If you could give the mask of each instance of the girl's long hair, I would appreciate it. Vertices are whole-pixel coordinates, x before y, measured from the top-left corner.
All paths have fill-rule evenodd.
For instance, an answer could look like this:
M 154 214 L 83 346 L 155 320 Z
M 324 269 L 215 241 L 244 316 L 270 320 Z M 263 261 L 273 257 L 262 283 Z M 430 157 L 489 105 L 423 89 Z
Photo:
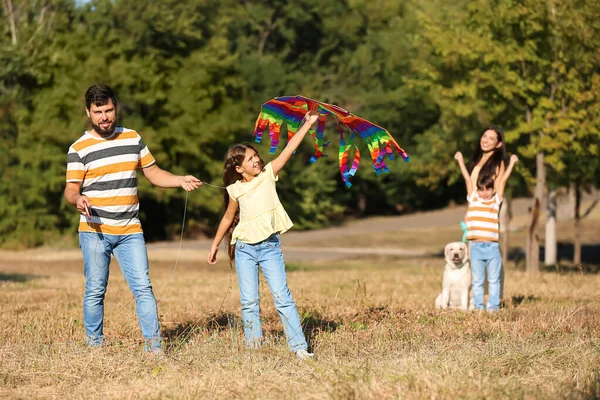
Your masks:
M 223 181 L 225 187 L 243 179 L 242 175 L 235 168 L 243 164 L 247 150 L 250 149 L 254 150 L 258 156 L 258 151 L 253 146 L 248 143 L 244 143 L 235 145 L 229 149 L 225 157 Z M 239 222 L 239 207 L 226 235 L 228 240 L 228 254 L 231 262 L 233 263 L 235 258 L 235 245 L 231 244 L 234 229 L 235 229 Z M 229 203 L 229 195 L 227 189 L 224 192 L 224 200 L 225 210 L 227 210 Z M 261 166 L 264 166 L 264 161 L 259 157 Z
M 489 126 L 482 133 L 482 135 L 489 130 L 496 132 L 498 142 L 502 143 L 501 147 L 494 149 L 492 155 L 482 167 L 479 173 L 479 176 L 486 176 L 495 177 L 503 162 L 506 166 L 507 158 L 506 149 L 503 130 L 494 126 Z M 480 161 L 483 155 L 483 151 L 479 139 L 473 152 L 472 160 L 469 166 L 469 173 L 471 173 L 473 169 Z

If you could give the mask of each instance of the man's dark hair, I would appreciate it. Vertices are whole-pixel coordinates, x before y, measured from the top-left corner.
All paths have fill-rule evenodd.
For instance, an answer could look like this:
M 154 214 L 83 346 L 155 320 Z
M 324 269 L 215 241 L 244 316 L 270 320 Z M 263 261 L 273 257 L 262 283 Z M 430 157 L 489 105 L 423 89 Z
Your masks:
M 99 106 L 106 105 L 110 98 L 116 108 L 117 106 L 117 101 L 113 89 L 107 85 L 101 84 L 97 84 L 88 88 L 85 94 L 85 100 L 86 108 L 89 110 L 92 104 Z
M 493 176 L 489 175 L 484 175 L 479 177 L 477 184 L 477 189 L 479 190 L 483 190 L 487 189 L 495 187 L 494 186 L 494 180 Z

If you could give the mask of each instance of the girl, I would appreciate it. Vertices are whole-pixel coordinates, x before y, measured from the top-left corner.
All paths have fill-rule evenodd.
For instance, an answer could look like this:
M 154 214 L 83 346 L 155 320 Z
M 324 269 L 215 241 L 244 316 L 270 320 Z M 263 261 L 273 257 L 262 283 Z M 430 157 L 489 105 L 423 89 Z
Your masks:
M 469 203 L 466 218 L 468 231 L 467 238 L 470 242 L 471 252 L 470 260 L 473 279 L 472 284 L 475 310 L 483 310 L 484 290 L 485 277 L 487 272 L 489 295 L 486 310 L 492 312 L 498 311 L 500 305 L 502 264 L 502 259 L 498 243 L 499 238 L 498 215 L 503 199 L 505 186 L 515 164 L 518 160 L 517 156 L 513 155 L 505 172 L 501 179 L 494 180 L 491 175 L 482 175 L 478 180 L 477 185 L 473 185 L 464 162 L 462 154 L 458 151 L 454 157 L 458 162 L 462 174 L 465 180 L 468 195 L 467 199 Z
M 493 126 L 488 126 L 483 133 L 473 152 L 472 159 L 468 170 L 470 174 L 471 183 L 473 187 L 477 187 L 478 183 L 480 177 L 490 177 L 494 183 L 494 191 L 498 191 L 499 184 L 505 172 L 505 168 L 507 157 L 504 139 L 504 133 L 500 128 Z M 503 299 L 504 277 L 504 270 L 502 270 L 500 280 L 500 298 Z M 463 222 L 467 223 L 466 214 Z
M 473 186 L 477 185 L 479 176 L 489 176 L 493 178 L 495 183 L 494 188 L 497 192 L 499 183 L 505 171 L 505 164 L 507 159 L 506 148 L 504 141 L 504 134 L 502 130 L 493 126 L 486 128 L 474 150 L 471 162 L 469 166 L 470 177 Z
M 280 246 L 279 235 L 290 229 L 293 224 L 279 200 L 275 185 L 280 171 L 300 144 L 306 134 L 320 116 L 316 113 L 310 111 L 306 114 L 305 122 L 277 158 L 265 166 L 257 151 L 250 144 L 238 144 L 229 149 L 226 156 L 224 168 L 224 183 L 227 189 L 224 195 L 226 210 L 219 226 L 208 255 L 208 264 L 215 264 L 219 245 L 227 232 L 229 240 L 229 257 L 235 264 L 239 285 L 246 344 L 251 348 L 258 345 L 262 336 L 262 329 L 260 319 L 258 269 L 259 265 L 268 284 L 283 325 L 289 347 L 300 359 L 306 359 L 314 355 L 307 352 L 307 345 L 302 329 L 298 312 L 286 282 L 285 264 Z

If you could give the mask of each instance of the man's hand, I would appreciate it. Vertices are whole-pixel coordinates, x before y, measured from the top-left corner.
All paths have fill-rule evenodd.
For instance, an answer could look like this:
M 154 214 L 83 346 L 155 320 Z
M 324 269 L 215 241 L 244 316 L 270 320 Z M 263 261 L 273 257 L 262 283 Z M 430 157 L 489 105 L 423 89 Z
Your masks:
M 76 207 L 80 213 L 84 215 L 89 219 L 91 218 L 90 209 L 91 208 L 91 204 L 88 198 L 84 195 L 80 195 L 77 199 L 76 203 Z
M 203 182 L 193 176 L 189 175 L 185 176 L 183 176 L 181 180 L 181 186 L 184 190 L 189 191 L 187 192 L 192 191 L 197 188 L 203 184 Z

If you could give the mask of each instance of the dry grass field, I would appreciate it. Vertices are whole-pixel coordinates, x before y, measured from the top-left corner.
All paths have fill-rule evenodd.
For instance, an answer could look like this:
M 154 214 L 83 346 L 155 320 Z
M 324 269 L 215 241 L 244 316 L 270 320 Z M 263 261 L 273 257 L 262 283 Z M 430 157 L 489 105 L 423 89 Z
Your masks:
M 131 295 L 115 262 L 112 267 L 106 302 L 105 334 L 110 344 L 101 350 L 86 348 L 82 318 L 83 275 L 81 261 L 4 257 L 0 263 L 0 398 L 147 398 L 269 398 L 351 399 L 356 398 L 457 398 L 600 399 L 600 275 L 570 268 L 528 276 L 511 261 L 506 267 L 505 308 L 495 314 L 435 310 L 432 303 L 441 289 L 442 257 L 355 257 L 349 260 L 290 262 L 288 280 L 303 320 L 314 360 L 300 361 L 287 351 L 279 320 L 266 284 L 261 279 L 262 305 L 266 342 L 258 351 L 244 349 L 235 273 L 224 260 L 212 268 L 206 264 L 203 250 L 197 262 L 181 261 L 171 282 L 174 261 L 153 261 L 150 274 L 157 295 L 165 339 L 166 357 L 156 358 L 143 353 Z M 584 243 L 597 245 L 597 219 L 586 220 Z M 446 235 L 433 230 L 424 233 L 436 238 L 438 252 Z M 405 235 L 407 248 L 413 235 Z

